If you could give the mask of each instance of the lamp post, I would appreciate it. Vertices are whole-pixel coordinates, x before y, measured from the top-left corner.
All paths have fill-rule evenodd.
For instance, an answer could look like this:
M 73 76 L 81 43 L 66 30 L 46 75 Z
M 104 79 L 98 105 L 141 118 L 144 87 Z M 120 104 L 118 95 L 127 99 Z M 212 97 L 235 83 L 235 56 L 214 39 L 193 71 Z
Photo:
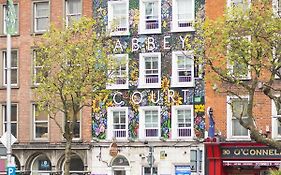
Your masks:
M 147 157 L 147 161 L 149 165 L 150 169 L 150 174 L 153 175 L 153 167 L 155 159 L 153 155 L 154 149 L 154 147 L 153 146 L 149 146 L 149 153 Z
M 7 174 L 15 174 L 15 168 L 11 166 L 14 166 L 14 162 L 12 159 L 12 149 L 11 147 L 12 143 L 11 138 L 12 140 L 11 131 L 11 35 L 15 33 L 16 29 L 15 28 L 16 18 L 16 14 L 14 6 L 12 0 L 7 0 L 6 11 L 6 23 L 7 43 L 7 50 L 6 55 L 7 69 L 7 73 L 6 77 L 7 85 L 6 109 L 7 129 L 7 160 L 7 164 L 9 168 Z

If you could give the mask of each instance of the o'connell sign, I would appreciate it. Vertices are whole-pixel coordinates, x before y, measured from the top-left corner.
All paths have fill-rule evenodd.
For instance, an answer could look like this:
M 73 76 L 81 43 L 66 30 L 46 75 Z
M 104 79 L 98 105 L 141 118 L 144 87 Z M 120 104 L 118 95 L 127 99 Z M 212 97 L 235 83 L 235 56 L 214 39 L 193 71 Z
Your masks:
M 222 152 L 222 158 L 241 158 L 243 157 L 247 159 L 248 158 L 280 158 L 281 156 L 281 151 L 274 148 L 266 147 L 233 147 L 231 148 L 221 148 Z

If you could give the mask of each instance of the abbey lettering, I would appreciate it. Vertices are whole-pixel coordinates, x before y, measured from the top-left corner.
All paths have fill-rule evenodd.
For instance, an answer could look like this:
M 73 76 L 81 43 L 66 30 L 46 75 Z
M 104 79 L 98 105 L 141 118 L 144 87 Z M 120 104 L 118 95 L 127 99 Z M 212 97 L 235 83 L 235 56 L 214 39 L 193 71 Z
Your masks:
M 150 36 L 149 36 L 145 38 L 144 43 L 142 43 L 141 43 L 139 38 L 132 38 L 131 41 L 131 50 L 132 52 L 136 52 L 140 51 L 143 45 L 144 44 L 145 46 L 145 50 L 148 51 L 154 51 L 157 49 L 156 44 L 156 40 L 154 37 Z M 163 45 L 163 49 L 165 50 L 169 50 L 171 49 L 171 45 L 170 40 L 171 40 L 171 36 L 164 36 L 161 42 L 158 43 L 161 43 Z M 119 39 L 117 39 L 114 46 L 114 52 L 123 52 L 125 47 L 124 47 Z M 179 36 L 180 46 L 181 44 L 181 49 L 184 49 L 185 47 L 185 43 L 187 40 L 187 36 Z

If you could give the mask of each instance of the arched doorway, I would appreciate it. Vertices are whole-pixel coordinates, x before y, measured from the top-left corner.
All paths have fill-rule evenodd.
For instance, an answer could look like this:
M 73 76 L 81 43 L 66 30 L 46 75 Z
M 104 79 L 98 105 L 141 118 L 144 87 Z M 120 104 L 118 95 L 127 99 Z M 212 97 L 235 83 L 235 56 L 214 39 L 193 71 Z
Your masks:
M 49 175 L 51 174 L 52 166 L 50 161 L 48 157 L 44 154 L 41 154 L 34 158 L 34 159 L 31 165 L 31 175 Z
M 83 175 L 85 173 L 84 168 L 84 164 L 81 158 L 76 154 L 72 154 L 71 156 L 70 165 L 70 174 L 73 175 Z M 64 164 L 62 167 L 62 172 L 64 169 Z
M 112 175 L 128 175 L 131 173 L 129 173 L 130 171 L 129 162 L 126 157 L 122 156 L 123 155 L 118 155 L 118 156 L 114 158 L 111 164 L 112 170 Z

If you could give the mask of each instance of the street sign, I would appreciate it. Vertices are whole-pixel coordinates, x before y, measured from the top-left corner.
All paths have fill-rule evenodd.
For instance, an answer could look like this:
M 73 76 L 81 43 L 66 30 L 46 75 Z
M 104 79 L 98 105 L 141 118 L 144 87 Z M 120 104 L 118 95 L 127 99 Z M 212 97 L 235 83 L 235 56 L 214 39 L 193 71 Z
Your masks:
M 7 139 L 8 135 L 7 132 L 5 132 L 0 139 L 0 140 L 5 147 L 7 148 Z M 11 145 L 13 145 L 17 140 L 11 133 Z
M 8 167 L 7 168 L 7 175 L 16 175 L 16 167 L 12 166 Z
M 191 175 L 191 169 L 189 165 L 182 165 L 180 166 L 175 166 L 175 174 L 178 175 Z

